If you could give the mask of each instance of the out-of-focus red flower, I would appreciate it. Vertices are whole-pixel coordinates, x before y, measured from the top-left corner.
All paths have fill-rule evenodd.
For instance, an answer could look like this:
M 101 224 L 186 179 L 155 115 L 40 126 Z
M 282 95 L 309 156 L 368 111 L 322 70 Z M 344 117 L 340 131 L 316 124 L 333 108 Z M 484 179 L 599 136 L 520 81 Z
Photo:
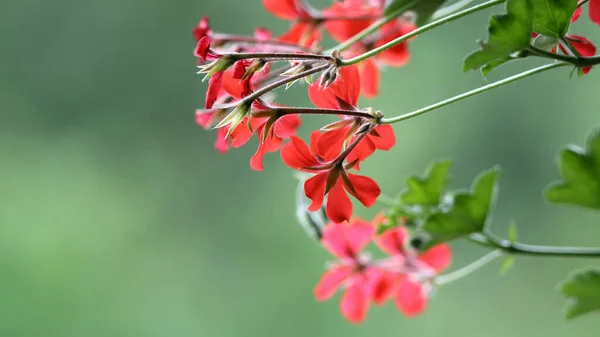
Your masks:
M 361 93 L 368 98 L 372 98 L 378 95 L 379 91 L 380 68 L 383 66 L 398 67 L 405 65 L 410 60 L 410 54 L 408 48 L 408 41 L 405 41 L 374 56 L 364 61 L 357 64 L 361 79 Z M 368 40 L 356 44 L 345 54 L 349 57 L 353 57 L 363 53 L 371 49 L 379 47 L 416 29 L 413 23 L 402 18 L 399 18 L 388 23 L 380 28 L 377 34 Z
M 290 141 L 281 148 L 281 155 L 283 162 L 291 168 L 316 174 L 305 182 L 304 187 L 305 194 L 312 202 L 308 209 L 312 211 L 318 210 L 324 202 L 324 196 L 328 194 L 328 200 L 326 208 L 326 214 L 333 222 L 340 223 L 351 219 L 353 205 L 346 192 L 351 194 L 365 206 L 369 207 L 373 205 L 380 193 L 380 189 L 376 182 L 367 177 L 349 173 L 342 163 L 335 163 L 336 158 L 340 154 L 332 151 L 320 151 L 317 147 L 321 137 L 326 136 L 315 130 L 311 135 L 311 148 L 300 138 L 292 136 Z
M 600 0 L 590 0 L 588 6 L 589 16 L 591 21 L 598 25 L 600 25 Z
M 321 39 L 321 32 L 315 24 L 307 22 L 298 22 L 293 24 L 288 31 L 288 32 L 278 37 L 279 41 L 295 44 L 304 47 L 310 48 L 315 46 Z
M 342 67 L 339 71 L 338 78 L 328 88 L 321 89 L 316 82 L 309 86 L 309 97 L 313 104 L 321 108 L 343 110 L 350 109 L 358 111 L 357 105 L 361 86 L 361 79 L 356 66 Z M 373 128 L 355 147 L 346 158 L 348 162 L 354 162 L 358 165 L 378 149 L 387 151 L 393 147 L 396 141 L 393 129 L 390 125 L 378 125 Z M 332 152 L 337 154 L 344 145 L 347 145 L 358 137 L 355 133 L 365 121 L 361 118 L 345 116 L 343 118 L 348 122 L 339 122 L 329 131 L 327 131 L 316 145 L 322 153 Z
M 193 29 L 192 31 L 194 38 L 198 41 L 203 38 L 203 37 L 212 35 L 212 31 L 209 24 L 209 19 L 205 15 Z
M 382 15 L 382 10 L 380 7 L 371 5 L 363 0 L 345 0 L 341 2 L 336 2 L 330 7 L 324 10 L 323 13 L 325 20 L 324 27 L 337 42 L 342 42 L 357 34 L 368 27 L 377 17 Z M 366 17 L 364 19 L 352 19 L 352 18 Z
M 347 224 L 331 223 L 326 226 L 323 231 L 322 243 L 327 250 L 339 260 L 328 270 L 324 273 L 314 290 L 315 296 L 318 301 L 330 299 L 341 286 L 345 289 L 340 304 L 340 309 L 344 317 L 353 323 L 358 324 L 365 319 L 372 296 L 373 281 L 379 278 L 380 270 L 369 265 L 366 257 L 359 255 L 375 235 L 375 227 L 368 222 L 358 219 L 354 219 Z
M 384 233 L 376 238 L 375 241 L 382 251 L 391 256 L 391 260 L 386 265 L 385 269 L 395 271 L 386 273 L 377 282 L 379 286 L 375 285 L 374 302 L 378 304 L 385 302 L 388 298 L 393 297 L 398 310 L 408 317 L 413 317 L 423 312 L 426 308 L 430 286 L 427 282 L 449 267 L 452 257 L 451 248 L 446 244 L 440 244 L 429 249 L 420 255 L 407 245 L 408 235 L 404 227 L 398 227 Z

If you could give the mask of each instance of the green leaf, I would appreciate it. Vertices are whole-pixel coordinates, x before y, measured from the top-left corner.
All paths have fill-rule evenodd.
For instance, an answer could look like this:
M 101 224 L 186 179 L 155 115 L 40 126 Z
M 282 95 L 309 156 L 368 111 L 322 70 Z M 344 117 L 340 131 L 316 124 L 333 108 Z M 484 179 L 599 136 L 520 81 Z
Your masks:
M 490 20 L 488 30 L 488 39 L 480 43 L 482 49 L 472 53 L 465 58 L 463 70 L 466 71 L 478 69 L 490 63 L 495 64 L 492 68 L 500 65 L 493 62 L 499 59 L 506 60 L 513 53 L 525 48 L 529 45 L 531 37 L 533 21 L 533 11 L 532 0 L 508 0 L 506 6 L 507 13 L 502 15 L 494 15 Z
M 548 37 L 562 38 L 566 35 L 570 25 L 571 18 L 577 6 L 578 0 L 533 0 L 534 12 L 533 30 Z
M 426 23 L 436 11 L 443 5 L 446 0 L 392 0 L 387 6 L 385 10 L 385 15 L 392 15 L 393 13 L 404 9 L 403 12 L 409 10 L 415 12 L 417 16 L 416 25 L 420 26 Z
M 440 161 L 432 164 L 428 169 L 424 177 L 411 176 L 407 181 L 408 190 L 401 195 L 401 200 L 404 204 L 411 205 L 421 205 L 436 206 L 440 203 L 440 198 L 448 181 L 447 173 L 451 163 L 448 161 Z
M 587 149 L 583 149 L 572 145 L 560 152 L 559 159 L 559 169 L 563 180 L 552 183 L 546 189 L 544 193 L 547 200 L 551 202 L 558 203 L 576 205 L 596 209 L 600 209 L 600 128 L 591 134 L 587 141 Z
M 559 285 L 559 290 L 569 298 L 566 308 L 565 315 L 567 319 L 572 319 L 584 314 L 600 310 L 600 270 L 595 270 L 590 269 L 573 272 L 571 273 L 568 278 Z
M 496 186 L 497 181 L 501 173 L 500 169 L 496 167 L 480 174 L 475 180 L 470 193 L 459 193 L 454 196 L 454 201 L 450 209 L 442 212 L 436 213 L 429 217 L 422 228 L 431 235 L 431 240 L 427 244 L 428 248 L 438 243 L 452 240 L 472 233 L 481 232 L 484 227 L 489 214 L 495 202 Z

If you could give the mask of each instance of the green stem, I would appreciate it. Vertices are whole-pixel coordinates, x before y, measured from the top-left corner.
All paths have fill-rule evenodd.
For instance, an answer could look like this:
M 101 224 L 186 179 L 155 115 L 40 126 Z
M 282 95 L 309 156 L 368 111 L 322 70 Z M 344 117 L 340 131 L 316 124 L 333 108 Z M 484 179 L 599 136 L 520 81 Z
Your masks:
M 353 58 L 339 61 L 337 65 L 346 66 L 358 63 L 395 46 L 405 41 L 422 33 L 447 23 L 479 11 L 505 2 L 505 0 L 491 0 L 456 13 L 432 22 L 425 25 L 396 39 Z
M 347 49 L 357 42 L 377 31 L 381 27 L 387 23 L 393 20 L 403 13 L 416 3 L 419 0 L 413 0 L 406 5 L 376 21 L 368 27 L 363 30 L 342 43 L 328 50 L 323 54 L 330 54 L 334 51 L 343 51 Z
M 471 274 L 504 254 L 501 249 L 497 249 L 487 254 L 475 261 L 453 272 L 438 277 L 433 281 L 437 285 L 442 285 L 454 282 L 467 276 Z
M 464 93 L 428 106 L 412 112 L 395 117 L 387 118 L 382 118 L 380 121 L 381 124 L 392 124 L 400 122 L 423 114 L 461 100 L 493 89 L 545 71 L 556 68 L 568 65 L 568 63 L 564 63 L 554 63 L 535 68 L 501 80 Z
M 540 256 L 563 257 L 600 257 L 600 248 L 571 247 L 566 247 L 544 246 L 526 244 L 502 239 L 496 237 L 489 233 L 485 234 L 477 233 L 469 236 L 469 240 L 473 242 L 489 248 L 499 249 L 508 254 Z
M 552 53 L 531 46 L 525 50 L 536 56 L 551 59 L 569 63 L 579 68 L 586 67 L 591 67 L 600 64 L 600 56 L 588 57 L 574 57 L 558 54 Z
M 564 38 L 560 38 L 560 41 L 561 43 L 564 47 L 570 54 L 573 57 L 578 58 L 576 59 L 582 58 L 582 55 L 571 45 L 569 41 L 568 41 Z

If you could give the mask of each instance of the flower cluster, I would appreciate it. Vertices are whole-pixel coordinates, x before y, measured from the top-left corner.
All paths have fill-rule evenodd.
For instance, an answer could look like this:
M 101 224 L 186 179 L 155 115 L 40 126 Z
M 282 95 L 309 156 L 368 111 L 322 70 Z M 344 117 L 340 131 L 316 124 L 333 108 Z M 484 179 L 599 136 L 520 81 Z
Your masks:
M 357 65 L 343 66 L 340 61 L 399 37 L 415 28 L 409 16 L 400 16 L 382 26 L 378 31 L 347 46 L 343 51 L 323 52 L 320 46 L 322 35 L 326 31 L 335 41 L 344 42 L 382 18 L 385 1 L 361 0 L 347 0 L 334 3 L 331 7 L 321 10 L 314 9 L 301 0 L 263 0 L 264 7 L 275 16 L 291 22 L 289 32 L 275 38 L 267 29 L 257 28 L 253 36 L 214 33 L 206 17 L 192 30 L 197 43 L 194 54 L 198 59 L 200 71 L 208 80 L 205 107 L 196 111 L 197 123 L 205 128 L 218 127 L 215 147 L 222 153 L 245 144 L 256 134 L 259 148 L 249 162 L 253 170 L 263 170 L 263 158 L 266 153 L 280 150 L 283 162 L 294 169 L 314 175 L 305 181 L 305 194 L 313 201 L 309 210 L 316 210 L 323 206 L 327 196 L 326 213 L 332 221 L 340 223 L 351 219 L 353 206 L 349 194 L 367 207 L 372 206 L 381 191 L 373 179 L 351 172 L 360 170 L 361 163 L 377 150 L 388 150 L 396 144 L 392 126 L 381 124 L 382 113 L 371 108 L 363 109 L 358 108 L 359 96 L 373 97 L 378 93 L 379 68 L 385 65 L 400 66 L 406 63 L 409 57 L 406 43 L 401 43 Z M 276 88 L 290 86 L 300 80 L 309 82 L 308 95 L 315 107 L 291 107 L 273 101 L 272 93 Z M 328 115 L 339 119 L 311 133 L 310 146 L 296 136 L 303 114 Z M 312 76 L 319 74 L 318 81 L 312 82 Z
M 450 247 L 445 244 L 437 245 L 422 253 L 416 251 L 407 244 L 407 230 L 401 226 L 376 236 L 376 225 L 381 219 L 375 219 L 374 224 L 358 219 L 354 219 L 348 223 L 341 224 L 331 223 L 324 228 L 322 242 L 326 249 L 338 258 L 323 275 L 314 290 L 316 299 L 321 301 L 331 298 L 339 287 L 344 289 L 340 304 L 341 313 L 352 323 L 360 323 L 365 319 L 370 303 L 380 305 L 392 298 L 399 311 L 408 317 L 416 316 L 425 310 L 429 295 L 434 288 L 435 278 L 450 265 L 452 255 Z M 361 252 L 372 240 L 389 257 L 379 260 L 375 260 Z

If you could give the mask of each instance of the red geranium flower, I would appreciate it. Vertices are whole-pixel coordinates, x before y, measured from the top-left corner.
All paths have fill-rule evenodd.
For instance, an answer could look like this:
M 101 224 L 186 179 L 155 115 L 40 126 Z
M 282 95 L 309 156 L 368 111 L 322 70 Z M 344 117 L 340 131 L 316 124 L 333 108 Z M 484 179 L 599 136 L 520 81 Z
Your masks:
M 430 280 L 449 267 L 451 262 L 452 254 L 450 247 L 446 244 L 441 244 L 433 247 L 421 254 L 408 247 L 406 243 L 408 236 L 405 227 L 398 227 L 384 233 L 374 240 L 380 249 L 391 256 L 391 260 L 385 264 L 384 269 L 391 270 L 380 278 L 373 294 L 374 302 L 380 304 L 391 297 L 395 297 L 395 303 L 400 312 L 409 317 L 413 317 L 423 312 L 426 308 L 429 291 L 431 287 Z
M 339 259 L 323 275 L 314 290 L 315 296 L 318 301 L 323 301 L 332 297 L 338 288 L 343 286 L 345 290 L 340 303 L 340 308 L 343 316 L 351 322 L 356 324 L 362 322 L 366 316 L 372 295 L 373 281 L 379 278 L 381 271 L 369 265 L 366 257 L 359 254 L 375 235 L 375 227 L 369 223 L 355 218 L 347 224 L 341 224 L 331 223 L 326 226 L 323 231 L 322 243 L 326 249 Z
M 324 89 L 319 88 L 318 81 L 309 86 L 309 96 L 314 105 L 325 109 L 352 110 L 358 111 L 357 105 L 360 92 L 361 80 L 356 66 L 347 66 L 340 69 L 337 79 L 328 87 Z M 333 124 L 316 145 L 320 152 L 324 153 L 331 152 L 337 155 L 342 147 L 353 141 L 358 136 L 354 134 L 365 121 L 360 117 L 343 116 L 344 120 Z M 389 150 L 395 145 L 395 137 L 393 129 L 390 125 L 378 125 L 373 128 L 356 146 L 346 158 L 348 162 L 354 162 L 358 164 L 372 154 L 376 149 Z
M 308 209 L 312 211 L 318 210 L 324 202 L 324 196 L 328 194 L 328 201 L 326 207 L 326 215 L 334 222 L 339 223 L 349 220 L 352 214 L 353 205 L 346 193 L 347 191 L 367 207 L 373 206 L 381 191 L 375 181 L 367 177 L 349 173 L 344 165 L 335 161 L 339 154 L 331 151 L 320 152 L 317 146 L 321 137 L 326 136 L 315 130 L 311 135 L 311 150 L 302 139 L 292 136 L 290 141 L 281 147 L 281 156 L 284 163 L 292 168 L 311 173 L 317 174 L 304 183 L 304 189 L 306 196 L 313 201 Z

